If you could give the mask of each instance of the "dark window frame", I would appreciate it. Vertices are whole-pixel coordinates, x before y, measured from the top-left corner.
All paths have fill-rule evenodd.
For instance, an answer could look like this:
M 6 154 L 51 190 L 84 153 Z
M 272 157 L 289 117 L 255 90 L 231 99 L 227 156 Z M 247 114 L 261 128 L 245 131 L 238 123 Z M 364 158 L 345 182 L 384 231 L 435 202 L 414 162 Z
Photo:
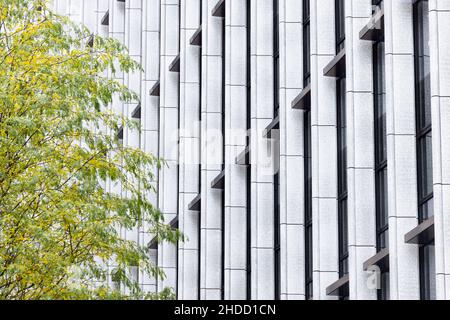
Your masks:
M 345 41 L 346 37 L 345 32 L 345 0 L 335 0 L 335 24 L 336 46 L 336 54 L 337 54 L 342 50 L 345 48 Z
M 311 51 L 311 43 L 310 39 L 311 34 L 310 7 L 310 0 L 303 0 L 303 59 L 303 88 L 310 84 L 311 78 L 311 61 L 310 57 Z
M 304 216 L 305 230 L 304 234 L 305 240 L 305 300 L 313 300 L 313 261 L 312 234 L 313 230 L 312 207 L 312 172 L 311 167 L 312 163 L 311 142 L 311 113 L 309 107 L 304 113 L 304 170 L 305 182 L 304 186 L 305 206 L 305 218 Z M 310 0 L 303 0 L 303 85 L 304 88 L 311 83 L 311 69 L 310 48 L 311 44 L 310 39 Z
M 341 278 L 348 274 L 348 259 L 349 255 L 348 248 L 348 198 L 347 163 L 347 126 L 346 103 L 346 78 L 338 78 L 336 83 L 337 101 L 337 124 L 338 168 L 338 208 L 339 260 L 339 275 Z
M 274 273 L 275 273 L 274 277 L 275 281 L 274 286 L 274 290 L 275 300 L 281 300 L 281 251 L 280 223 L 279 182 L 280 182 L 279 171 L 274 176 Z M 273 84 L 274 96 L 274 118 L 278 117 L 280 104 L 279 99 L 279 85 L 280 83 L 279 74 L 279 5 L 278 0 L 273 0 L 273 64 L 274 80 Z
M 433 282 L 432 276 L 436 277 L 436 270 L 430 270 L 430 264 L 433 264 L 435 268 L 435 245 L 434 240 L 427 244 L 419 246 L 419 262 L 420 284 L 420 294 L 421 300 L 436 300 L 436 291 L 433 292 L 431 286 L 434 281 L 434 290 L 436 290 L 436 278 L 435 278 Z M 433 254 L 433 261 L 427 253 L 427 249 L 432 250 Z
M 312 235 L 313 231 L 312 202 L 312 172 L 311 167 L 312 163 L 311 144 L 311 113 L 309 110 L 304 113 L 304 149 L 305 155 L 304 159 L 305 175 L 305 296 L 306 300 L 311 300 L 313 297 L 313 250 L 312 243 L 313 239 Z
M 426 147 L 427 140 L 432 136 L 431 109 L 430 105 L 431 101 L 430 88 L 430 82 L 423 83 L 426 81 L 424 59 L 421 58 L 426 54 L 424 50 L 426 39 L 423 39 L 423 17 L 420 12 L 420 6 L 425 3 L 428 3 L 428 0 L 419 0 L 414 3 L 414 39 L 415 61 L 416 114 L 417 159 L 417 168 L 418 188 L 419 222 L 423 222 L 432 216 L 434 212 L 428 213 L 424 213 L 422 209 L 433 197 L 433 190 L 427 192 L 425 185 L 428 180 L 432 187 L 432 167 L 427 169 L 427 148 L 423 149 L 424 142 Z
M 226 7 L 222 24 L 222 49 L 221 53 L 222 57 L 222 75 L 221 110 L 222 152 L 222 171 L 226 170 L 225 169 L 225 149 L 226 151 L 225 142 L 225 120 L 226 98 L 226 32 Z M 225 251 L 225 212 L 225 192 L 226 191 L 222 190 L 221 201 L 221 224 L 222 228 L 221 237 L 221 262 L 222 266 L 221 275 L 221 289 L 222 300 L 225 300 L 225 256 L 226 258 Z
M 374 96 L 374 121 L 375 153 L 375 168 L 376 200 L 376 225 L 377 253 L 388 246 L 389 240 L 385 236 L 389 227 L 388 223 L 387 192 L 387 170 L 388 166 L 387 159 L 386 109 L 385 92 L 385 53 L 384 36 L 380 36 L 378 40 L 373 43 L 373 74 Z
M 348 242 L 348 192 L 347 169 L 347 123 L 346 75 L 344 75 L 336 79 L 336 92 L 337 128 L 337 162 L 338 176 L 337 187 L 338 193 L 337 197 L 338 219 L 338 265 L 339 277 L 342 278 L 346 276 L 349 270 L 348 261 L 349 257 Z M 335 25 L 336 55 L 345 49 L 345 0 L 335 0 Z M 341 290 L 340 300 L 348 300 L 348 290 Z
M 251 262 L 252 262 L 251 255 L 251 247 L 252 249 L 251 240 L 252 233 L 251 226 L 252 221 L 251 218 L 251 165 L 247 166 L 246 179 L 246 206 L 247 204 L 246 213 L 247 234 L 246 243 L 246 278 L 247 300 L 251 300 L 252 296 L 251 275 L 252 271 Z M 247 120 L 246 124 L 248 133 L 251 128 L 251 101 L 252 103 L 251 94 L 251 1 L 246 1 L 246 21 L 247 27 L 246 31 L 247 39 L 247 61 L 246 70 L 247 92 L 246 101 Z M 250 147 L 250 136 L 247 134 L 247 147 Z
M 433 166 L 431 158 L 426 157 L 432 155 L 432 136 L 430 79 L 425 67 L 426 45 L 427 41 L 424 28 L 424 12 L 428 12 L 428 0 L 416 0 L 413 5 L 414 45 L 415 88 L 416 94 L 415 100 L 416 110 L 417 172 L 418 200 L 419 224 L 430 218 L 434 215 L 433 204 L 434 193 L 433 192 Z M 436 276 L 436 270 L 430 270 L 430 265 L 435 263 L 427 253 L 427 249 L 432 250 L 434 255 L 434 239 L 427 244 L 419 246 L 419 264 L 420 286 L 420 295 L 422 300 L 431 300 L 436 298 L 436 287 L 432 292 L 432 283 Z M 427 3 L 426 9 L 421 8 Z M 431 160 L 431 165 L 427 162 Z M 431 191 L 426 189 L 431 187 Z
M 387 178 L 388 163 L 387 160 L 386 105 L 385 94 L 385 52 L 384 35 L 383 32 L 373 44 L 373 74 L 374 96 L 374 126 L 375 148 L 375 181 L 376 203 L 376 240 L 377 252 L 389 247 L 389 224 Z M 381 275 L 381 286 L 377 292 L 377 296 L 378 300 L 389 300 L 390 291 L 389 270 L 384 270 Z M 373 0 L 372 3 L 375 6 L 381 6 L 383 0 Z M 374 6 L 373 12 L 377 11 Z
M 201 209 L 198 213 L 198 300 L 201 300 L 201 237 L 202 230 Z M 202 63 L 203 48 L 204 47 L 200 46 L 199 65 L 199 113 L 198 115 L 199 123 L 201 126 L 202 118 L 202 74 L 203 70 Z M 199 194 L 201 194 L 202 182 L 201 175 L 202 177 L 202 167 L 201 160 L 202 162 L 201 142 L 202 136 L 201 132 L 201 128 L 199 128 L 199 156 L 199 176 L 198 178 Z M 200 18 L 200 26 L 202 26 L 203 16 L 203 0 L 199 0 Z
M 279 74 L 280 68 L 279 61 L 280 57 L 279 44 L 279 5 L 278 0 L 273 0 L 273 50 L 274 84 L 273 82 L 274 90 L 274 119 L 278 116 L 280 104 L 279 100 L 279 89 L 280 83 Z

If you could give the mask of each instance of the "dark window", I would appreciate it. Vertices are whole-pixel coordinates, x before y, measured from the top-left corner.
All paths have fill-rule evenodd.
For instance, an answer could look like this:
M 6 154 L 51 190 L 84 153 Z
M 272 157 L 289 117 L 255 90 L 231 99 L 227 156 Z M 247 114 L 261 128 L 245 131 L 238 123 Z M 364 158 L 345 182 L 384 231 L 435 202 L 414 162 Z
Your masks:
M 383 1 L 384 0 L 372 0 L 372 5 L 375 6 L 380 6 Z M 375 8 L 374 6 L 374 10 L 375 12 Z
M 277 172 L 274 176 L 274 259 L 275 267 L 274 265 L 275 279 L 275 299 L 277 300 L 281 299 L 281 275 L 280 238 L 280 215 L 279 192 L 279 173 Z M 274 40 L 273 47 L 274 78 L 274 118 L 278 116 L 279 110 L 279 33 L 279 11 L 278 0 L 273 0 L 273 30 L 274 34 L 273 39 Z
M 247 217 L 246 221 L 247 225 L 247 240 L 246 261 L 246 268 L 247 300 L 251 300 L 251 246 L 251 198 L 251 166 L 248 166 L 246 176 L 246 190 L 247 198 L 246 196 L 247 211 L 246 213 Z M 247 64 L 246 68 L 247 86 L 247 95 L 246 99 L 247 122 L 247 127 L 248 133 L 251 128 L 251 0 L 246 2 L 247 45 Z M 251 146 L 250 145 L 250 137 L 248 134 L 247 139 L 247 147 Z
M 279 199 L 279 174 L 277 173 L 274 177 L 274 251 L 275 257 L 274 255 L 275 266 L 274 270 L 275 274 L 275 300 L 281 300 L 281 262 L 280 251 L 281 247 L 280 240 L 280 222 Z
M 336 10 L 335 14 L 336 20 L 335 18 L 336 26 L 336 54 L 340 52 L 345 46 L 345 0 L 335 0 L 335 10 Z
M 421 298 L 423 300 L 436 300 L 436 282 L 435 259 L 435 246 L 433 241 L 432 243 L 423 246 L 419 248 L 420 270 Z
M 278 116 L 279 108 L 279 69 L 280 71 L 279 62 L 279 7 L 278 0 L 273 0 L 273 26 L 274 24 L 273 31 L 273 43 L 274 77 L 274 117 Z
M 198 212 L 198 300 L 202 299 L 201 298 L 201 237 L 201 229 L 202 225 L 201 216 L 201 212 Z M 202 121 L 202 51 L 202 46 L 200 46 L 199 67 L 199 111 L 198 115 L 199 123 L 200 125 Z M 201 193 L 201 176 L 202 170 L 201 159 L 202 155 L 201 148 L 201 130 L 199 130 L 199 141 L 200 141 L 198 150 L 199 150 L 198 158 L 199 160 L 199 174 L 198 179 L 199 193 Z M 200 0 L 199 3 L 200 9 L 199 7 L 200 17 L 200 27 L 202 24 L 203 4 L 203 0 Z
M 222 29 L 222 107 L 221 105 L 222 111 L 222 150 L 222 170 L 225 170 L 225 107 L 226 101 L 225 97 L 226 91 L 226 82 L 225 84 L 226 76 L 226 33 L 225 18 L 223 18 Z M 221 249 L 222 256 L 221 260 L 222 264 L 221 274 L 222 290 L 222 300 L 226 299 L 225 298 L 225 206 L 225 193 L 223 189 L 222 192 L 221 218 L 222 234 L 222 251 Z
M 378 300 L 389 300 L 390 298 L 390 274 L 388 271 L 386 272 L 381 273 L 381 290 L 378 290 Z
M 223 141 L 222 146 L 222 154 L 223 158 L 222 169 L 223 171 L 225 168 L 225 111 L 226 97 L 225 99 L 226 91 L 226 82 L 225 84 L 226 78 L 226 33 L 225 18 L 223 18 L 222 29 L 222 93 L 221 91 L 222 99 L 221 103 L 222 121 L 222 137 Z
M 344 75 L 336 80 L 337 116 L 337 150 L 338 172 L 338 261 L 339 273 L 340 279 L 348 274 L 348 259 L 349 255 L 348 248 L 348 198 L 347 175 L 347 129 L 346 106 L 346 80 Z M 345 48 L 345 0 L 335 0 L 336 54 Z M 341 290 L 340 300 L 348 300 L 348 290 Z
M 346 99 L 346 78 L 337 79 L 337 124 L 338 146 L 338 212 L 339 244 L 339 270 L 340 278 L 348 274 L 348 215 L 347 217 L 348 205 L 347 172 L 347 140 Z
M 385 76 L 385 48 L 384 37 L 380 36 L 373 46 L 374 105 L 374 109 L 375 165 L 376 218 L 376 232 L 377 252 L 389 247 L 388 201 L 387 178 L 387 172 L 388 168 L 387 159 L 387 145 L 386 122 L 386 99 Z M 387 269 L 381 276 L 381 286 L 377 293 L 379 300 L 389 300 L 389 274 Z M 373 5 L 380 5 L 382 1 L 372 1 Z
M 303 0 L 303 54 L 304 82 L 303 86 L 304 88 L 310 83 L 311 69 L 311 64 L 310 55 L 311 51 L 310 30 L 310 0 Z
M 304 137 L 305 167 L 305 282 L 306 288 L 305 292 L 306 296 L 306 300 L 311 300 L 313 297 L 313 264 L 312 229 L 313 224 L 312 217 L 312 181 L 311 158 L 311 112 L 307 111 L 304 115 Z
M 312 241 L 313 237 L 312 232 L 312 179 L 311 156 L 311 113 L 309 110 L 304 113 L 304 151 L 305 191 L 304 195 L 305 197 L 305 277 L 305 297 L 307 301 L 313 299 L 313 252 Z M 303 0 L 303 61 L 304 73 L 303 77 L 304 81 L 303 88 L 310 84 L 311 69 L 310 58 L 310 0 Z
M 416 114 L 418 169 L 419 215 L 420 222 L 422 222 L 433 216 L 433 206 L 427 203 L 432 202 L 433 192 L 432 161 L 432 136 L 431 113 L 431 99 L 430 68 L 429 43 L 428 14 L 428 1 L 421 0 L 415 3 L 414 7 L 415 29 L 414 37 L 415 39 L 415 57 L 416 91 Z
M 427 0 L 415 1 L 413 10 L 414 22 L 415 69 L 416 98 L 417 162 L 418 200 L 419 221 L 423 222 L 434 215 L 433 209 L 432 144 L 431 103 L 430 66 L 429 37 L 429 5 Z M 421 294 L 421 298 L 425 300 L 434 300 L 436 296 L 435 280 L 434 241 L 419 248 L 420 272 Z

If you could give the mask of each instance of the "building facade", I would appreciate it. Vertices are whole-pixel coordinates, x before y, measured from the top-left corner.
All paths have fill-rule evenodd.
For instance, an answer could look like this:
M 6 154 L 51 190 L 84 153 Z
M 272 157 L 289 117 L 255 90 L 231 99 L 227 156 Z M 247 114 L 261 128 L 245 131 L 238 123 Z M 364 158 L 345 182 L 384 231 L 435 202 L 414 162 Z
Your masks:
M 151 279 L 136 271 L 136 277 L 145 290 L 156 292 L 170 286 L 180 299 L 354 300 L 367 299 L 450 299 L 450 57 L 450 1 L 444 0 L 54 0 L 57 11 L 87 25 L 93 33 L 116 38 L 127 46 L 132 57 L 143 65 L 144 72 L 115 76 L 142 97 L 139 104 L 124 105 L 117 98 L 111 107 L 141 123 L 142 133 L 123 131 L 124 144 L 140 147 L 166 160 L 167 164 L 157 173 L 157 195 L 149 195 L 171 224 L 181 230 L 188 239 L 176 245 L 157 243 L 144 229 L 124 232 L 124 237 L 133 238 L 148 249 L 154 262 L 166 272 L 166 279 Z

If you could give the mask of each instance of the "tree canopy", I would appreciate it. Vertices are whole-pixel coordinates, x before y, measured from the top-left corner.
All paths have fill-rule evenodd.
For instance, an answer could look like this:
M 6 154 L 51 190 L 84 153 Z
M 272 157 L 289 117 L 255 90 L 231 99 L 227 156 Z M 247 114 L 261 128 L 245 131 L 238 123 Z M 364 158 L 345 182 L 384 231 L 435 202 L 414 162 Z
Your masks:
M 139 129 L 135 122 L 120 115 L 114 114 L 109 106 L 115 96 L 124 102 L 137 102 L 139 97 L 114 79 L 114 73 L 140 71 L 140 66 L 129 57 L 126 48 L 115 40 L 92 35 L 86 28 L 52 12 L 46 0 L 0 0 L 0 299 L 86 299 L 161 298 L 145 294 L 130 274 L 129 269 L 136 266 L 153 277 L 164 277 L 163 272 L 150 262 L 147 247 L 121 237 L 121 231 L 145 227 L 161 241 L 176 242 L 183 236 L 164 222 L 163 215 L 147 198 L 154 191 L 155 170 L 165 164 L 161 159 L 137 149 L 123 146 L 117 135 L 122 128 Z M 113 265 L 113 277 L 123 290 L 118 290 L 106 284 Z M 121 193 L 115 191 L 114 186 L 120 186 Z M 164 297 L 171 297 L 166 290 Z

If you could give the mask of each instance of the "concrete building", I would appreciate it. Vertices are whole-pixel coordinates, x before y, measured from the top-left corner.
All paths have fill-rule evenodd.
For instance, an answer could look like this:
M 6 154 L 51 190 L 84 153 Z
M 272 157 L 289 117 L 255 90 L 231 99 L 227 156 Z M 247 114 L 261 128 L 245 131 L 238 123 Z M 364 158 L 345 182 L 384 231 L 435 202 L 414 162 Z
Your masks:
M 88 0 L 55 0 L 55 9 L 73 19 L 84 23 L 95 33 L 119 39 L 128 47 L 132 56 L 143 65 L 144 72 L 117 78 L 141 95 L 140 105 L 123 105 L 117 99 L 112 108 L 141 122 L 142 134 L 123 132 L 124 143 L 140 147 L 165 159 L 169 165 L 158 172 L 157 193 L 152 201 L 188 238 L 177 246 L 155 242 L 143 229 L 123 234 L 147 246 L 154 260 L 166 273 L 167 279 L 150 279 L 137 272 L 136 277 L 145 289 L 154 292 L 170 286 L 181 299 L 450 299 L 450 57 L 450 0 Z

